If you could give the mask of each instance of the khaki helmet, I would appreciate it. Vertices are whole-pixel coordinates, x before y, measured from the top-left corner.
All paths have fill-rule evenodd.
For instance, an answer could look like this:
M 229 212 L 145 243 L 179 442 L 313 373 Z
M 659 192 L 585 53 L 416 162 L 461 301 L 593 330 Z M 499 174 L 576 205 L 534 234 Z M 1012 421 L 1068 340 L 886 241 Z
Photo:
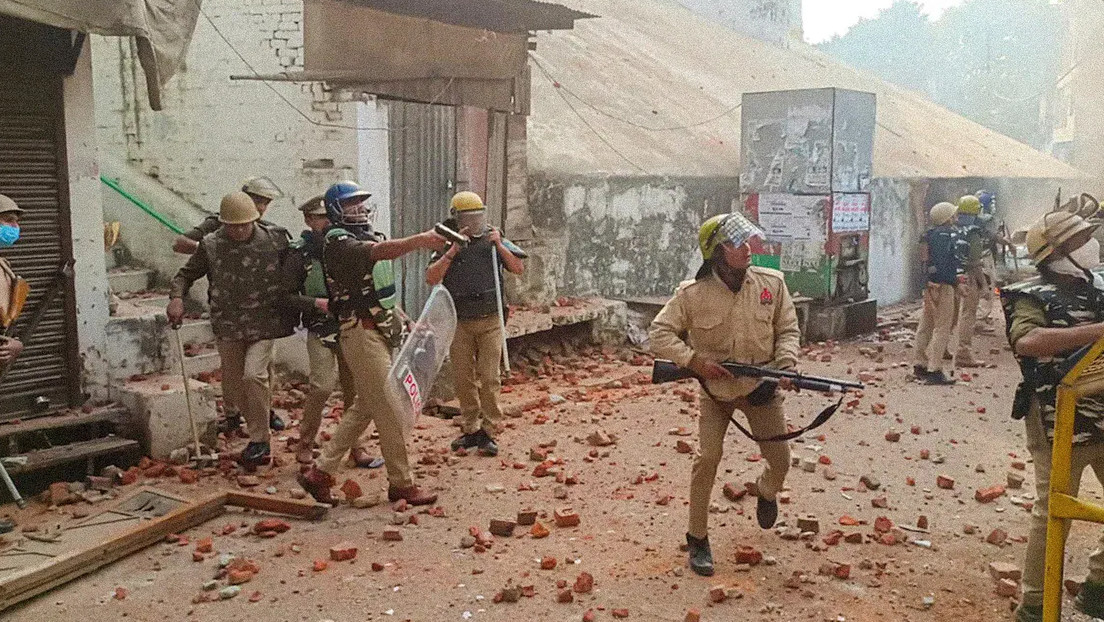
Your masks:
M 234 225 L 251 223 L 259 219 L 260 215 L 252 198 L 243 191 L 237 191 L 224 196 L 220 205 L 219 221 L 224 224 Z
M 272 180 L 264 176 L 257 176 L 246 179 L 243 183 L 241 189 L 245 193 L 268 199 L 271 201 L 284 197 L 284 193 Z
M 704 260 L 709 261 L 717 247 L 722 243 L 728 241 L 737 246 L 741 245 L 755 237 L 764 238 L 765 236 L 762 230 L 741 214 L 737 213 L 715 215 L 702 224 L 699 232 L 699 246 Z
M 451 209 L 456 213 L 460 213 L 478 211 L 486 209 L 482 199 L 478 194 L 468 191 L 463 191 L 454 195 L 451 200 Z
M 948 202 L 940 202 L 933 206 L 930 211 L 930 219 L 932 223 L 937 226 L 946 224 L 954 218 L 958 210 L 957 206 Z
M 1100 226 L 1088 222 L 1080 216 L 1066 212 L 1053 212 L 1047 214 L 1028 229 L 1025 240 L 1029 255 L 1036 264 L 1040 264 L 1052 256 L 1054 252 L 1076 236 L 1086 231 L 1094 231 Z
M 982 205 L 981 201 L 977 196 L 971 195 L 966 195 L 959 199 L 957 207 L 958 214 L 969 215 L 979 215 L 982 210 Z
M 323 202 L 323 196 L 319 195 L 312 198 L 300 205 L 297 209 L 307 215 L 317 215 L 326 216 L 327 214 L 326 208 Z
M 14 200 L 7 196 L 0 194 L 0 213 L 14 212 L 17 214 L 21 214 L 25 211 L 16 204 Z

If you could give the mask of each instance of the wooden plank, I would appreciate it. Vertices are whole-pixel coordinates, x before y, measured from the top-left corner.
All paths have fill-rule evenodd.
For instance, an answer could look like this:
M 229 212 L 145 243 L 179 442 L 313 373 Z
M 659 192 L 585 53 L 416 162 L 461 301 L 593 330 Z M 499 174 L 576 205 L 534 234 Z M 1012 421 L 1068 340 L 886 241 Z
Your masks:
M 0 424 L 0 438 L 26 433 L 50 430 L 61 428 L 87 425 L 109 421 L 113 422 L 123 417 L 127 414 L 126 410 L 120 407 L 111 407 L 88 413 L 74 413 L 35 418 L 17 423 Z
M 141 525 L 136 526 L 99 544 L 69 552 L 42 565 L 16 574 L 0 583 L 0 611 L 85 574 L 92 572 L 106 565 L 162 540 L 169 534 L 182 532 L 221 515 L 225 510 L 227 495 L 223 493 L 216 493 Z
M 23 464 L 13 464 L 6 466 L 10 475 L 16 475 L 35 471 L 77 460 L 90 458 L 123 451 L 136 449 L 140 446 L 136 441 L 112 436 L 58 446 L 48 449 L 34 451 L 21 455 L 27 457 L 27 462 Z
M 225 503 L 228 505 L 262 511 L 282 514 L 310 520 L 319 520 L 325 516 L 329 506 L 309 501 L 276 498 L 271 496 L 254 494 L 235 491 L 227 491 Z

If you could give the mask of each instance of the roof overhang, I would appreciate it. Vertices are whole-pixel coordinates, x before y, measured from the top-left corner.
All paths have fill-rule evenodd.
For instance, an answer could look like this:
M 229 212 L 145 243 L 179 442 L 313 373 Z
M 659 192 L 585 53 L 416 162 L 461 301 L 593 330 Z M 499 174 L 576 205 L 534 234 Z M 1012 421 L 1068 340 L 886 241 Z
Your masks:
M 153 110 L 161 110 L 161 89 L 178 69 L 185 55 L 195 28 L 200 9 L 200 0 L 163 0 L 153 3 L 142 0 L 0 0 L 0 13 L 33 22 L 67 30 L 113 36 L 132 36 L 136 40 L 139 60 L 145 73 L 150 104 Z
M 385 99 L 479 107 L 525 114 L 529 107 L 529 80 L 528 57 L 531 30 L 572 28 L 575 20 L 594 16 L 558 5 L 527 0 L 442 0 L 438 2 L 416 2 L 412 0 L 304 0 L 304 72 L 281 74 L 285 80 L 319 79 L 340 90 L 370 93 Z

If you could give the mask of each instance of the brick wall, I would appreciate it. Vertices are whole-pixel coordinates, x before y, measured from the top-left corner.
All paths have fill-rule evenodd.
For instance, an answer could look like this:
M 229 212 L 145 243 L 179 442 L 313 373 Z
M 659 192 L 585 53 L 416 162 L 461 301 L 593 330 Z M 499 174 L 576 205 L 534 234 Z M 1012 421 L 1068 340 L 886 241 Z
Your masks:
M 302 220 L 292 207 L 324 190 L 330 183 L 344 178 L 358 179 L 358 131 L 312 125 L 261 81 L 229 79 L 231 75 L 250 75 L 250 71 L 201 14 L 184 66 L 166 87 L 164 94 L 165 111 L 152 113 L 145 98 L 145 84 L 132 43 L 120 38 L 93 37 L 97 129 L 100 148 L 105 154 L 123 159 L 191 202 L 208 210 L 216 210 L 220 197 L 250 175 L 269 175 L 291 198 L 275 205 L 270 218 L 297 231 Z M 302 0 L 207 0 L 202 7 L 222 33 L 260 75 L 303 70 Z M 315 123 L 357 126 L 358 106 L 376 107 L 375 102 L 338 101 L 322 84 L 273 82 L 272 87 Z M 386 132 L 359 133 L 373 140 L 386 140 Z

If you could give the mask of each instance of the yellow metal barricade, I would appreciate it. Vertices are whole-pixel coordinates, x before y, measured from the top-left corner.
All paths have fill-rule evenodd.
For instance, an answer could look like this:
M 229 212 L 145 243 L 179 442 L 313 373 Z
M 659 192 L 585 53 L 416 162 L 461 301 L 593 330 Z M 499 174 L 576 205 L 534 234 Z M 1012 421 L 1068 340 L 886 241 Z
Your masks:
M 1043 616 L 1044 622 L 1059 622 L 1061 616 L 1064 552 L 1068 521 L 1077 520 L 1104 523 L 1104 507 L 1083 501 L 1070 494 L 1072 444 L 1076 403 L 1083 396 L 1104 393 L 1104 338 L 1101 338 L 1062 380 L 1057 393 L 1057 409 L 1051 460 L 1045 570 Z

